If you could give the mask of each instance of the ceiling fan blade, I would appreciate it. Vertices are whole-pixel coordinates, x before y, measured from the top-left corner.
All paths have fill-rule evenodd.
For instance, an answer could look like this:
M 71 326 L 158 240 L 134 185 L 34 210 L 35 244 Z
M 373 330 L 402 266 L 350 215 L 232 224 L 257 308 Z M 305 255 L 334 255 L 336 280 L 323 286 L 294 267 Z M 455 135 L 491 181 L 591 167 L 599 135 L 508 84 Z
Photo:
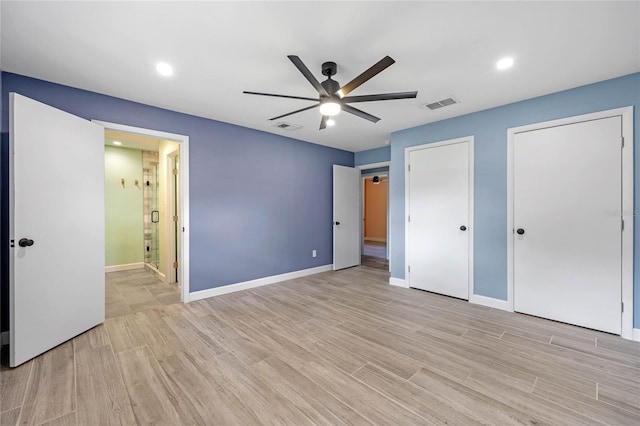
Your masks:
M 327 126 L 327 121 L 329 118 L 329 116 L 323 115 L 321 121 L 320 125 L 319 130 L 322 130 L 326 128 Z
M 258 95 L 265 96 L 277 97 L 284 98 L 297 99 L 313 101 L 318 101 L 318 99 L 316 98 L 312 98 L 295 96 L 285 95 L 275 94 L 256 92 L 247 91 L 243 91 L 244 94 Z
M 292 55 L 288 55 L 288 57 L 298 69 L 304 76 L 313 86 L 318 92 L 322 96 L 329 96 L 329 95 L 319 81 L 315 78 L 311 72 L 301 60 L 298 56 Z
M 319 106 L 319 104 L 317 104 L 307 107 L 288 113 L 275 117 L 268 119 L 271 120 L 275 120 L 291 115 L 308 110 Z
M 396 62 L 391 57 L 387 56 L 381 60 L 362 73 L 351 81 L 343 86 L 338 92 L 339 95 L 343 97 L 379 73 L 391 65 Z
M 390 100 L 402 99 L 417 98 L 417 90 L 412 92 L 400 92 L 394 93 L 378 94 L 358 96 L 349 96 L 342 98 L 342 101 L 346 103 L 363 102 L 375 101 Z
M 377 117 L 360 110 L 346 104 L 342 104 L 342 110 L 344 111 L 365 119 L 375 123 L 379 121 L 381 119 Z

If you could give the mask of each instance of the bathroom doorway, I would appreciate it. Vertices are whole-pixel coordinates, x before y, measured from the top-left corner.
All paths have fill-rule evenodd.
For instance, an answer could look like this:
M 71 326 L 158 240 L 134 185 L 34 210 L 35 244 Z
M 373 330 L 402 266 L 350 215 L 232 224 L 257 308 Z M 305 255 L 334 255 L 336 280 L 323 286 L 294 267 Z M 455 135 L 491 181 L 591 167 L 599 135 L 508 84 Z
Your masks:
M 182 209 L 178 178 L 181 146 L 178 142 L 154 136 L 106 128 L 105 133 L 105 227 L 106 318 L 115 317 L 180 302 L 182 298 L 180 236 L 177 232 L 182 230 Z

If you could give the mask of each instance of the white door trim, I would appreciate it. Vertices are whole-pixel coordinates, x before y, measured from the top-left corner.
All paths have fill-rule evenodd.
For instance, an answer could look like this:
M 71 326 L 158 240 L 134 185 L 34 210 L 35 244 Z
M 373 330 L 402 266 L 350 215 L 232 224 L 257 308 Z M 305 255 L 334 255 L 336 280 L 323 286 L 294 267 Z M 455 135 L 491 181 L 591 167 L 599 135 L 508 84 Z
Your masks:
M 414 146 L 405 148 L 404 164 L 405 191 L 405 216 L 404 221 L 405 227 L 405 284 L 407 288 L 410 284 L 408 266 L 409 268 L 409 238 L 410 240 L 408 215 L 409 209 L 409 184 L 410 174 L 408 165 L 410 153 L 414 151 L 461 143 L 469 143 L 469 207 L 468 216 L 469 244 L 469 301 L 473 303 L 479 303 L 475 300 L 474 283 L 474 235 L 475 231 L 474 220 L 474 135 L 469 136 Z
M 634 199 L 633 134 L 633 106 L 621 108 L 587 114 L 516 127 L 508 129 L 507 148 L 507 302 L 509 311 L 514 311 L 514 258 L 513 231 L 514 223 L 513 146 L 516 134 L 541 129 L 618 116 L 622 116 L 622 134 L 625 142 L 622 151 L 622 215 L 625 220 L 622 235 L 622 301 L 624 308 L 622 315 L 622 338 L 632 339 L 633 333 L 633 257 Z
M 377 168 L 385 167 L 391 165 L 391 161 L 386 161 L 384 162 L 372 163 L 355 166 L 355 168 L 362 170 Z
M 184 229 L 180 245 L 181 249 L 180 253 L 179 268 L 181 288 L 181 302 L 186 303 L 190 302 L 189 281 L 189 237 L 190 233 L 189 220 L 189 136 L 153 130 L 97 120 L 91 120 L 101 125 L 107 130 L 113 130 L 139 134 L 156 138 L 174 141 L 180 144 L 180 168 L 181 174 L 179 182 L 180 188 L 180 216 L 182 225 Z
M 165 253 L 165 264 L 167 268 L 165 278 L 165 283 L 175 283 L 172 278 L 173 274 L 168 273 L 174 269 L 172 265 L 176 258 L 176 234 L 175 223 L 172 216 L 177 214 L 181 223 L 180 211 L 174 213 L 175 199 L 175 177 L 173 173 L 174 167 L 174 161 L 175 157 L 181 154 L 179 149 L 167 154 L 166 171 L 167 180 L 171 179 L 171 182 L 167 181 L 167 185 L 165 195 L 165 210 L 166 214 L 165 231 L 167 246 Z M 181 266 L 179 263 L 178 271 Z

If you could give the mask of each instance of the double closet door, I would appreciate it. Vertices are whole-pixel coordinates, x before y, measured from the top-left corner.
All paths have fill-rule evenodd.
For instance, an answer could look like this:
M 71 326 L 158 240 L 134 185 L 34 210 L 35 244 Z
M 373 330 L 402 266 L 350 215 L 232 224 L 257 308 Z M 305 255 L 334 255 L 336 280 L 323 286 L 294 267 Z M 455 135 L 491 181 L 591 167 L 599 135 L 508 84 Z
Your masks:
M 463 299 L 468 299 L 472 272 L 472 240 L 473 144 L 472 137 L 458 140 L 420 146 L 407 149 L 407 208 L 407 269 L 406 273 L 408 286 Z

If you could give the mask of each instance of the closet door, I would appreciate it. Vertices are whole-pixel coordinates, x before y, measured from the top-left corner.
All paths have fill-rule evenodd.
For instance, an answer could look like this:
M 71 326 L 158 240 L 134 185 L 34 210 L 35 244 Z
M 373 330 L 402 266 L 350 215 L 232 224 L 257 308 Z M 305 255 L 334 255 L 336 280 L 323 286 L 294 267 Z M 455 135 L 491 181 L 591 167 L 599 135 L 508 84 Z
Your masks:
M 465 141 L 413 150 L 409 151 L 408 194 L 409 201 L 408 222 L 408 282 L 409 286 L 463 299 L 469 299 L 471 233 L 470 202 L 471 177 L 470 166 L 471 156 L 470 141 Z
M 613 333 L 621 334 L 621 251 L 622 231 L 620 214 L 621 206 L 621 117 L 617 116 L 516 134 L 513 147 L 514 188 L 514 307 L 516 311 Z

